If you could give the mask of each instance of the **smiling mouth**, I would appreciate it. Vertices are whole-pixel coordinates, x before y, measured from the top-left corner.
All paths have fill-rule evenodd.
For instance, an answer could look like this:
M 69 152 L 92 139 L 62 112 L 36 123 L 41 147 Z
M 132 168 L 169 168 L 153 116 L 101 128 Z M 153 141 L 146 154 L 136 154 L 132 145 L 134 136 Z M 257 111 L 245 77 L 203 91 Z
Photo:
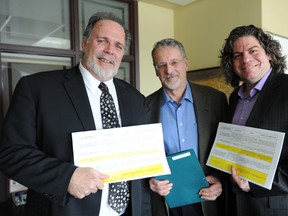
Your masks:
M 258 66 L 259 65 L 248 65 L 250 66 L 246 66 L 241 69 L 243 70 L 250 70 Z
M 103 58 L 99 58 L 101 57 L 97 58 L 102 62 L 114 65 L 114 61 L 110 61 L 110 60 Z

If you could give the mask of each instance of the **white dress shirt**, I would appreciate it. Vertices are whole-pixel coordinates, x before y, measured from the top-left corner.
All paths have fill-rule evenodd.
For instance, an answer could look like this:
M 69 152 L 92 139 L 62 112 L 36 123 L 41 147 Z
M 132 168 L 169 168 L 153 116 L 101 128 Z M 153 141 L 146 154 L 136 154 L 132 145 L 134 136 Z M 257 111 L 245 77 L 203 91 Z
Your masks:
M 80 62 L 79 67 L 79 68 L 83 77 L 88 96 L 94 119 L 95 125 L 97 130 L 102 129 L 102 122 L 100 110 L 100 96 L 102 92 L 98 87 L 100 83 L 100 81 L 93 77 L 91 73 L 85 69 L 81 63 Z M 102 191 L 101 204 L 100 209 L 99 216 L 118 216 L 124 213 L 124 209 L 121 214 L 119 214 L 110 207 L 108 203 L 109 184 L 108 183 L 104 183 L 104 187 Z M 110 80 L 105 82 L 109 90 L 109 92 L 112 96 L 115 104 L 116 110 L 118 116 L 120 127 L 121 125 L 120 111 L 119 107 L 117 95 L 115 87 L 113 81 L 113 79 Z

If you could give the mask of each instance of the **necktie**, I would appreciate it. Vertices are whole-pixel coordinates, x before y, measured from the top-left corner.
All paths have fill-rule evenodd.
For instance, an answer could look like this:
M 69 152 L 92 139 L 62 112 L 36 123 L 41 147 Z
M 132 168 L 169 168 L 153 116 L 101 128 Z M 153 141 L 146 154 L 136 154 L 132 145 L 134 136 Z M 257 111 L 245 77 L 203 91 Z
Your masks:
M 102 92 L 102 93 L 100 97 L 100 108 L 101 112 L 102 122 L 103 129 L 115 128 L 116 127 L 120 127 L 114 102 L 106 84 L 101 82 L 99 86 L 99 88 Z M 109 191 L 108 202 L 111 208 L 114 210 L 119 213 L 128 205 L 129 197 L 129 187 L 128 182 L 124 181 L 120 182 L 112 183 L 109 184 Z

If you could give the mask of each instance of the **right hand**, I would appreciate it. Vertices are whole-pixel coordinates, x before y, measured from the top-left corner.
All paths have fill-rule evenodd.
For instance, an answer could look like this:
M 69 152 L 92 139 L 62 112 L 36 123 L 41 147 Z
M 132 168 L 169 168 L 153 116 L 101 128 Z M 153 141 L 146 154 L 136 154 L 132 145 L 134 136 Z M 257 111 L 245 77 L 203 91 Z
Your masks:
M 162 196 L 164 196 L 168 195 L 170 191 L 172 188 L 173 184 L 168 181 L 170 180 L 161 180 L 161 181 L 154 178 L 151 178 L 149 181 L 150 188 L 153 192 L 157 193 Z
M 244 179 L 237 175 L 236 169 L 235 166 L 232 166 L 231 169 L 231 175 L 234 182 L 238 185 L 241 190 L 245 192 L 249 192 L 250 190 L 250 186 L 248 181 Z
M 80 199 L 84 198 L 84 197 L 89 195 L 92 193 L 96 193 L 99 189 L 102 190 L 104 186 L 103 180 L 108 178 L 109 176 L 106 175 L 99 172 L 92 168 L 84 167 L 83 168 L 77 167 L 79 168 L 76 168 L 70 180 L 70 182 L 68 186 L 68 193 L 74 197 Z

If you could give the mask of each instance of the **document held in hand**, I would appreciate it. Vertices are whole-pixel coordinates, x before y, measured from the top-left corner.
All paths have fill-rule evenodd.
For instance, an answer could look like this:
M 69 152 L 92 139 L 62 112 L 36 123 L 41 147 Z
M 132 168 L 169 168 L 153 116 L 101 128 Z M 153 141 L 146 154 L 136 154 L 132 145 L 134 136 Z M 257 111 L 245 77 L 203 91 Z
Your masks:
M 271 189 L 278 162 L 283 144 L 285 133 L 280 132 L 256 128 L 224 123 L 220 122 L 217 131 L 216 137 L 207 162 L 207 165 L 228 173 L 231 173 L 231 165 L 235 166 L 237 174 L 243 178 L 253 183 L 268 189 Z
M 150 124 L 124 127 L 115 128 L 100 130 L 85 131 L 72 133 L 73 147 L 74 164 L 80 167 L 92 167 L 105 174 L 109 175 L 109 178 L 104 180 L 104 182 L 112 182 L 125 181 L 150 177 L 159 175 L 170 174 L 170 169 L 168 165 L 165 153 L 162 130 L 162 126 L 159 122 L 154 124 Z
M 161 180 L 168 180 L 174 184 L 169 194 L 165 198 L 166 201 L 170 208 L 186 205 L 199 202 L 204 201 L 199 194 L 200 189 L 209 186 L 208 182 L 206 180 L 204 173 L 200 164 L 193 150 L 188 150 L 168 156 L 167 159 L 171 171 L 171 175 L 164 175 L 155 177 L 156 179 Z

